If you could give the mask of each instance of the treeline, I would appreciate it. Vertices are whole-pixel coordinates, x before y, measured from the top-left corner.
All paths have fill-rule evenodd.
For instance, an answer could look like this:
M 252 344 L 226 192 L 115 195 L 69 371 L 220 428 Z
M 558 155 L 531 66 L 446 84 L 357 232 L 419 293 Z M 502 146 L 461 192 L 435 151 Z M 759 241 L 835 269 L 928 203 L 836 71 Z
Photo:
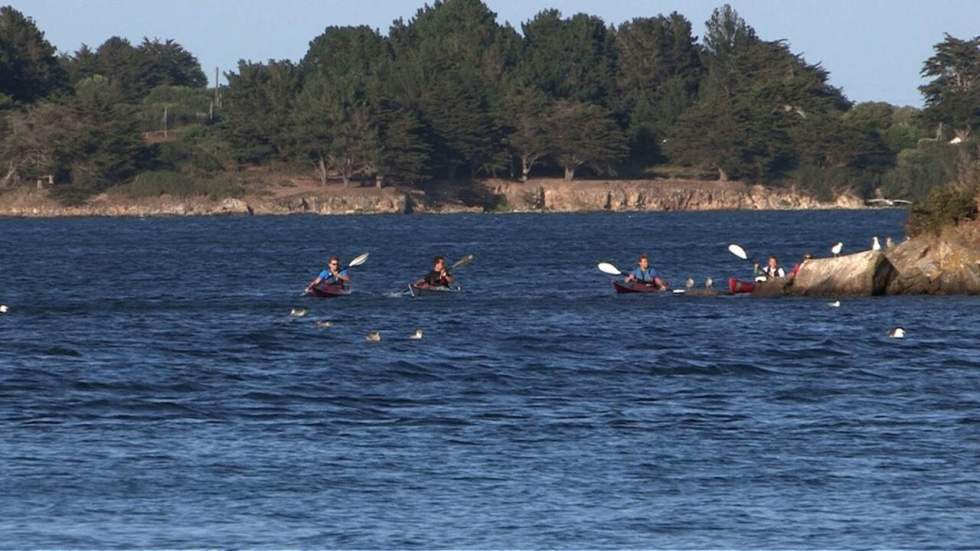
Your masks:
M 924 65 L 926 109 L 919 110 L 880 103 L 854 104 L 828 82 L 828 71 L 793 52 L 787 42 L 765 40 L 728 5 L 715 9 L 699 42 L 689 21 L 679 14 L 637 18 L 614 27 L 587 13 L 565 17 L 556 10 L 544 10 L 517 29 L 501 24 L 481 0 L 443 0 L 421 8 L 410 21 L 395 20 L 386 36 L 368 27 L 330 27 L 313 39 L 302 60 L 241 61 L 217 93 L 206 89 L 206 79 L 195 57 L 173 41 L 147 40 L 136 46 L 114 36 L 93 51 L 86 46 L 59 57 L 31 20 L 10 7 L 0 10 L 0 167 L 2 186 L 49 177 L 63 196 L 77 198 L 117 185 L 170 173 L 180 177 L 208 178 L 250 164 L 309 169 L 321 179 L 405 185 L 488 176 L 522 179 L 542 175 L 644 176 L 682 166 L 707 177 L 796 185 L 825 198 L 844 191 L 867 195 L 879 190 L 892 197 L 917 197 L 950 178 L 964 158 L 976 158 L 974 133 L 980 123 L 980 37 L 962 41 L 948 35 Z

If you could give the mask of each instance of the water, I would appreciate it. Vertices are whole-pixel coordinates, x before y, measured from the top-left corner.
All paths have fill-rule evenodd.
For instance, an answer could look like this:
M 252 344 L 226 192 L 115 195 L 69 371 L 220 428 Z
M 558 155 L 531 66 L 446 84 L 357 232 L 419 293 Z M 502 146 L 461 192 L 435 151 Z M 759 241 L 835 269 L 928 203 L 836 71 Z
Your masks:
M 902 237 L 903 212 L 837 212 L 138 219 L 0 220 L 0 301 L 11 306 L 0 330 L 0 547 L 524 547 L 942 547 L 973 547 L 980 539 L 980 299 L 957 297 L 844 298 L 841 308 L 826 307 L 828 300 L 616 296 L 594 263 L 609 259 L 624 268 L 642 250 L 671 282 L 749 274 L 749 265 L 724 251 L 729 242 L 741 243 L 754 256 L 779 254 L 788 267 L 807 250 L 823 256 L 838 239 L 851 251 L 869 247 L 872 235 Z M 372 257 L 356 272 L 356 295 L 336 300 L 307 299 L 298 293 L 330 253 L 351 257 L 366 250 Z M 459 274 L 465 294 L 421 299 L 388 296 L 428 269 L 431 255 L 479 257 Z M 886 337 L 899 324 L 909 331 L 904 341 Z M 421 342 L 406 339 L 417 326 L 426 330 Z M 310 308 L 303 319 L 288 316 L 292 307 Z M 380 344 L 363 339 L 372 330 L 382 331 Z M 318 328 L 314 320 L 333 320 L 333 328 Z

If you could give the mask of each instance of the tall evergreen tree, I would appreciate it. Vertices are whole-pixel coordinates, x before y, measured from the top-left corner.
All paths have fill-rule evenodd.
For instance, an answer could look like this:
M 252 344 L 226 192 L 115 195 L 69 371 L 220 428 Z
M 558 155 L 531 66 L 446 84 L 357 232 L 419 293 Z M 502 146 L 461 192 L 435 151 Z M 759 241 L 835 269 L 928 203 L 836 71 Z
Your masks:
M 7 96 L 16 101 L 28 103 L 36 101 L 66 87 L 67 83 L 67 75 L 57 59 L 55 49 L 45 38 L 32 19 L 25 16 L 20 12 L 9 6 L 2 6 L 0 10 L 0 97 Z
M 610 172 L 613 165 L 627 156 L 628 150 L 625 135 L 610 115 L 608 111 L 597 105 L 581 102 L 560 101 L 556 103 L 552 119 L 553 129 L 551 133 L 553 152 L 559 164 L 564 168 L 565 180 L 573 180 L 579 167 L 588 166 L 598 172 Z
M 239 62 L 237 73 L 229 72 L 224 74 L 229 83 L 223 95 L 223 134 L 232 147 L 236 158 L 241 162 L 259 162 L 290 159 L 291 147 L 295 137 L 292 126 L 294 119 L 293 109 L 301 84 L 299 73 L 293 63 L 287 60 L 278 61 L 270 60 L 266 63 L 255 63 L 243 60 Z
M 921 74 L 933 80 L 919 88 L 925 98 L 925 114 L 931 122 L 948 124 L 954 128 L 961 139 L 967 137 L 980 126 L 980 36 L 965 40 L 946 34 L 944 40 L 934 46 L 935 54 L 925 61 Z

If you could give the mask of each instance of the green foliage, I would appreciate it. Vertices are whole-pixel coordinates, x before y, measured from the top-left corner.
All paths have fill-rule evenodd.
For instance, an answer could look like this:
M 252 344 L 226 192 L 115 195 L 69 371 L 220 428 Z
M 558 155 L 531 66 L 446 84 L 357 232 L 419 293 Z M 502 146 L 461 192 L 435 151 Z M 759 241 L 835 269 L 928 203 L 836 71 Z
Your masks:
M 954 145 L 931 141 L 922 143 L 917 149 L 904 149 L 897 155 L 896 167 L 884 174 L 881 189 L 884 195 L 890 198 L 913 200 L 923 200 L 932 189 L 943 186 L 955 178 L 959 167 L 964 161 L 975 160 L 976 142 L 970 142 Z
M 294 104 L 301 85 L 300 75 L 295 66 L 288 60 L 255 63 L 244 61 L 239 62 L 237 73 L 225 73 L 228 82 L 223 101 L 223 134 L 238 161 L 255 163 L 289 159 L 294 138 L 292 125 Z
M 230 197 L 237 198 L 244 195 L 244 188 L 237 182 L 230 178 L 221 176 L 209 178 L 196 177 L 173 171 L 153 171 L 142 173 L 135 177 L 132 182 L 117 187 L 115 192 L 132 198 L 142 198 L 159 197 L 165 195 L 178 198 L 187 198 L 206 197 L 211 200 L 219 200 Z
M 925 97 L 925 114 L 931 122 L 948 124 L 958 131 L 968 134 L 980 126 L 980 36 L 965 40 L 960 40 L 946 33 L 944 41 L 934 46 L 935 54 L 926 61 L 921 72 L 923 77 L 933 77 L 930 82 L 919 88 Z
M 0 94 L 18 102 L 31 103 L 62 89 L 67 85 L 67 75 L 55 55 L 56 51 L 37 27 L 35 22 L 10 6 L 2 6 L 0 10 Z
M 914 205 L 911 210 L 907 226 L 909 235 L 914 236 L 928 233 L 939 234 L 943 228 L 955 225 L 966 220 L 973 220 L 977 218 L 978 208 L 977 204 L 980 188 L 975 181 L 970 185 L 956 185 L 942 186 L 932 189 L 925 200 Z
M 552 98 L 598 103 L 605 103 L 615 88 L 614 58 L 614 45 L 613 36 L 600 18 L 580 13 L 564 20 L 557 9 L 543 10 L 522 26 L 524 37 L 524 49 L 519 68 L 522 76 Z
M 164 129 L 164 114 L 166 114 L 166 128 L 171 130 L 177 127 L 207 122 L 212 99 L 211 93 L 207 89 L 182 86 L 161 85 L 152 89 L 143 100 L 140 109 L 141 128 L 145 131 L 156 131 Z
M 552 118 L 553 151 L 557 161 L 564 168 L 566 180 L 572 180 L 578 167 L 589 166 L 597 172 L 611 172 L 614 164 L 626 157 L 628 150 L 625 135 L 605 109 L 592 104 L 577 102 L 559 101 L 555 106 Z

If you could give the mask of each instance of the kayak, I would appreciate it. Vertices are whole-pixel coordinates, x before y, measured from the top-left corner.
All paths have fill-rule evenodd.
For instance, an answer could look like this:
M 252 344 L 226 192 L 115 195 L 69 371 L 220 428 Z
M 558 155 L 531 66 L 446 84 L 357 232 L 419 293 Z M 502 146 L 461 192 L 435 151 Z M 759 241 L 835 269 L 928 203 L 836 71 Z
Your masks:
M 423 283 L 418 284 L 409 284 L 409 291 L 411 296 L 436 295 L 440 295 L 451 294 L 461 292 L 461 288 L 457 286 L 436 286 Z
M 755 288 L 755 283 L 746 281 L 739 280 L 734 277 L 730 277 L 728 281 L 729 285 L 729 291 L 733 294 L 752 293 Z
M 309 289 L 308 294 L 315 297 L 324 298 L 330 298 L 350 295 L 352 291 L 351 287 L 335 283 L 321 283 Z
M 629 283 L 617 281 L 613 281 L 613 286 L 617 294 L 632 293 L 657 293 L 662 292 L 665 290 L 654 284 L 635 282 Z

